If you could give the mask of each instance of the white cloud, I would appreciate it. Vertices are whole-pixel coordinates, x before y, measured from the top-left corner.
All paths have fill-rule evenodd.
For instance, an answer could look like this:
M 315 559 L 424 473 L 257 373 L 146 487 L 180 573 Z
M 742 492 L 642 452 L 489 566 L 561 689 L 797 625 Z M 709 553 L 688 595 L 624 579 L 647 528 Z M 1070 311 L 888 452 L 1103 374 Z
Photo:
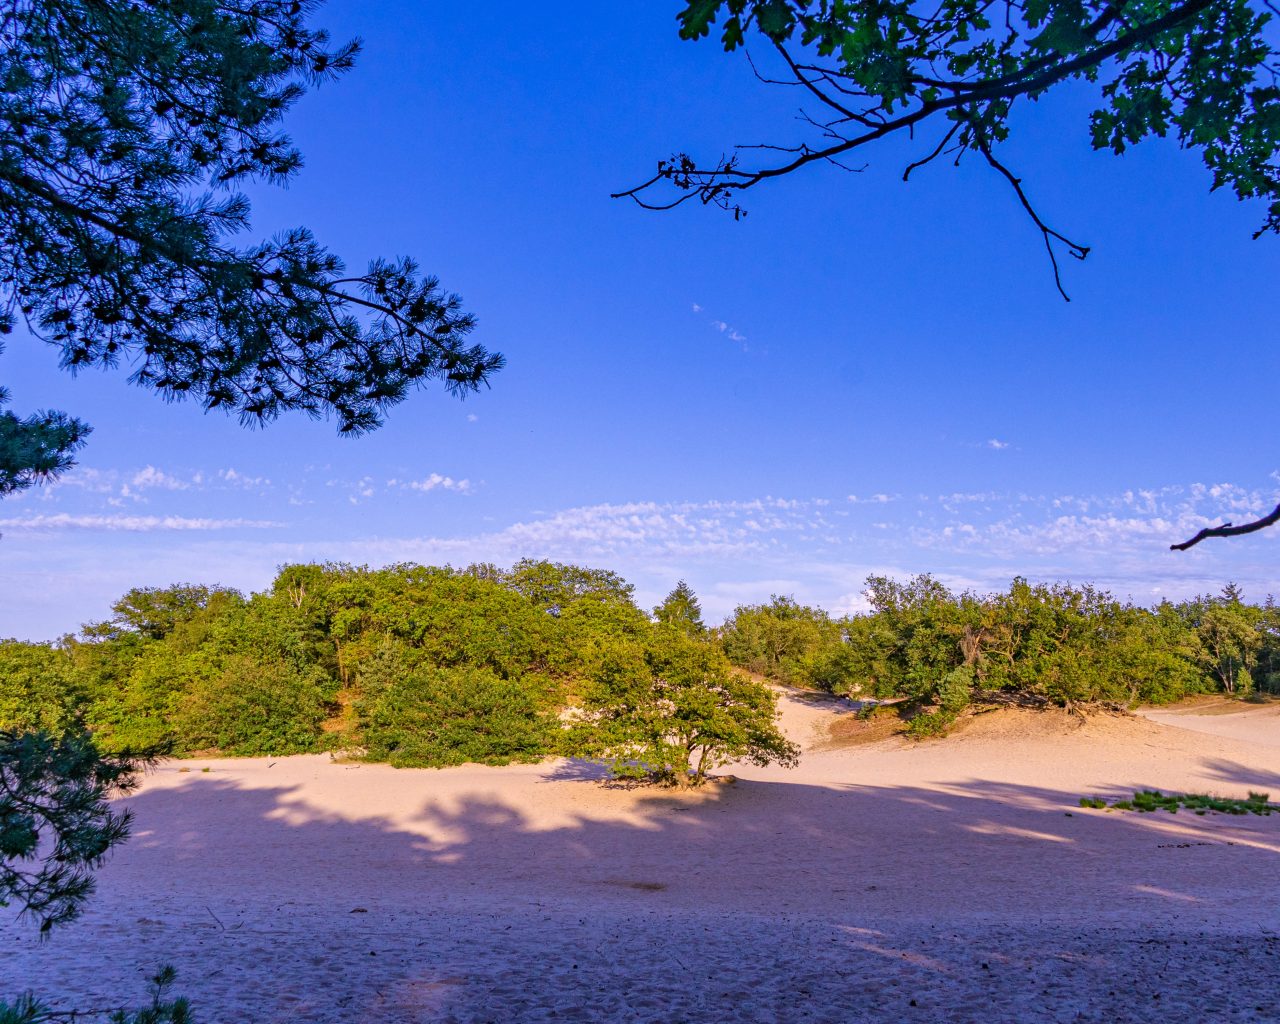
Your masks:
M 993 450 L 1004 450 L 1010 448 L 1010 443 L 992 437 L 985 442 L 986 447 Z
M 714 320 L 710 322 L 714 328 L 734 342 L 745 345 L 747 338 L 725 321 L 718 320 Z
M 466 494 L 472 492 L 473 486 L 469 479 L 458 479 L 434 472 L 419 480 L 408 480 L 404 481 L 393 479 L 387 482 L 388 486 L 425 493 L 437 490 L 441 490 Z
M 218 476 L 226 485 L 248 489 L 271 486 L 271 482 L 269 478 L 261 476 L 253 476 L 241 473 L 233 468 L 228 468 L 218 471 Z
M 238 518 L 230 519 L 198 518 L 177 516 L 97 515 L 75 515 L 60 513 L 51 515 L 39 515 L 20 518 L 0 518 L 0 531 L 45 532 L 68 530 L 124 531 L 129 532 L 176 531 L 205 531 L 235 529 L 264 529 L 284 526 L 278 522 Z
M 130 485 L 134 488 L 140 490 L 153 489 L 174 490 L 186 490 L 192 485 L 151 465 L 148 465 L 134 474 L 130 481 Z
M 477 414 L 470 413 L 466 416 L 467 422 L 472 423 L 477 422 L 479 418 Z

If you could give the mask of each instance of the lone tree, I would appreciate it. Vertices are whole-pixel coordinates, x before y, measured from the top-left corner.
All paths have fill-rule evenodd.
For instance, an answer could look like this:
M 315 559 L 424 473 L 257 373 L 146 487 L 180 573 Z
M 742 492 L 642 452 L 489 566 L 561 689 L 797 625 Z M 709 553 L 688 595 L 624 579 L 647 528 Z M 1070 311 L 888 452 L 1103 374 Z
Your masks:
M 1261 198 L 1268 208 L 1257 234 L 1280 231 L 1280 88 L 1272 18 L 1278 9 L 1272 0 L 977 0 L 950 0 L 937 6 L 907 0 L 687 0 L 678 16 L 681 37 L 695 41 L 711 34 L 714 25 L 726 52 L 744 48 L 752 38 L 777 55 L 782 77 L 762 80 L 796 88 L 812 109 L 801 112 L 812 138 L 793 143 L 737 146 L 733 155 L 705 164 L 682 152 L 660 162 L 652 178 L 621 193 L 652 209 L 667 209 L 695 199 L 743 215 L 742 192 L 821 161 L 852 170 L 846 161 L 891 135 L 921 140 L 922 155 L 904 168 L 903 177 L 941 157 L 981 159 L 1006 180 L 1043 239 L 1061 294 L 1058 254 L 1084 259 L 1090 249 L 1049 226 L 1035 208 L 1021 180 L 998 156 L 998 146 L 1011 135 L 1011 114 L 1018 100 L 1036 100 L 1054 87 L 1079 78 L 1099 85 L 1100 102 L 1088 120 L 1092 145 L 1118 154 L 1146 137 L 1174 135 L 1182 147 L 1200 151 L 1216 188 L 1228 186 L 1241 198 Z
M 299 170 L 302 157 L 279 127 L 282 117 L 307 88 L 351 69 L 359 43 L 336 44 L 308 23 L 318 0 L 15 0 L 0 9 L 0 335 L 19 324 L 58 348 L 65 369 L 130 364 L 130 380 L 171 400 L 190 397 L 206 408 L 236 412 L 245 424 L 264 423 L 289 410 L 335 417 L 341 433 L 356 434 L 372 429 L 411 388 L 433 380 L 455 395 L 479 389 L 503 364 L 502 356 L 465 342 L 475 323 L 454 297 L 407 258 L 373 260 L 365 273 L 353 275 L 303 227 L 264 242 L 235 244 L 233 236 L 249 227 L 249 204 L 235 186 L 254 179 L 283 184 Z M 0 497 L 67 470 L 90 428 L 61 412 L 44 412 L 25 417 L 0 410 Z
M 765 686 L 733 671 L 718 647 L 670 627 L 656 626 L 643 644 L 619 644 L 605 652 L 584 696 L 581 720 L 568 731 L 567 753 L 606 762 L 616 777 L 651 780 L 668 785 L 698 785 L 705 781 L 709 771 L 732 760 L 747 760 L 760 765 L 776 762 L 789 767 L 796 763 L 800 750 L 777 729 L 775 695 Z
M 654 608 L 653 615 L 659 624 L 669 626 L 687 634 L 696 636 L 706 634 L 706 627 L 702 619 L 700 604 L 696 596 L 685 580 L 679 580 L 675 588 L 669 593 L 661 604 Z

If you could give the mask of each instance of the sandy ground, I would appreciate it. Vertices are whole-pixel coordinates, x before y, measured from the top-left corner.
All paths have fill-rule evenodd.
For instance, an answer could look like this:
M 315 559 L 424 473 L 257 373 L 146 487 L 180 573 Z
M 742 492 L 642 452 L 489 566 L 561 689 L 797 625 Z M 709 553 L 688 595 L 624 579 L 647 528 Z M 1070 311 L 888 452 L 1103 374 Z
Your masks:
M 1273 747 L 1280 747 L 1280 703 L 1272 703 L 1258 707 L 1243 706 L 1237 701 L 1212 701 L 1184 707 L 1144 709 L 1141 714 L 1149 720 L 1186 729 Z
M 689 793 L 603 788 L 596 769 L 562 761 L 524 767 L 406 771 L 313 758 L 166 763 L 129 802 L 136 816 L 136 837 L 106 865 L 91 911 L 43 945 L 19 922 L 0 933 L 0 993 L 36 989 L 62 1010 L 100 1010 L 142 999 L 147 974 L 172 962 L 201 1022 L 815 1021 L 1104 1022 L 1280 1021 L 1280 818 L 1081 810 L 1081 795 L 1124 796 L 1141 787 L 1238 795 L 1261 788 L 1280 797 L 1280 721 L 1270 709 L 1235 716 L 1137 718 L 996 712 L 945 741 L 832 746 L 824 741 L 839 704 L 783 701 L 785 728 L 809 748 L 798 770 L 735 768 L 740 781 Z

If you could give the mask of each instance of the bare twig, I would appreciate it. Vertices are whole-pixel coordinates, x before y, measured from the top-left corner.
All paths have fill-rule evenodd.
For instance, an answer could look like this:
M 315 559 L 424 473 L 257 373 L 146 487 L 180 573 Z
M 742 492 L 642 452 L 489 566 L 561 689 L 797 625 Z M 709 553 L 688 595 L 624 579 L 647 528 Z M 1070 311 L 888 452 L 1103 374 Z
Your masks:
M 989 164 L 1010 182 L 1023 208 L 1033 221 L 1042 234 L 1051 263 L 1057 289 L 1065 301 L 1070 301 L 1061 281 L 1060 270 L 1053 246 L 1055 239 L 1066 246 L 1070 255 L 1079 260 L 1085 260 L 1091 248 L 1075 242 L 1045 224 L 1030 202 L 1019 179 L 994 156 L 989 143 L 975 126 L 974 135 L 977 146 Z
M 929 155 L 919 160 L 913 162 L 904 170 L 903 177 L 904 182 L 908 181 L 914 170 L 926 165 L 939 156 L 961 126 L 961 122 L 957 121 Z
M 1280 503 L 1276 508 L 1269 514 L 1257 520 L 1237 526 L 1229 522 L 1225 523 L 1218 527 L 1201 529 L 1195 536 L 1185 542 L 1170 545 L 1170 549 L 1180 551 L 1186 550 L 1204 540 L 1213 537 L 1232 537 L 1247 534 L 1261 530 L 1280 522 Z

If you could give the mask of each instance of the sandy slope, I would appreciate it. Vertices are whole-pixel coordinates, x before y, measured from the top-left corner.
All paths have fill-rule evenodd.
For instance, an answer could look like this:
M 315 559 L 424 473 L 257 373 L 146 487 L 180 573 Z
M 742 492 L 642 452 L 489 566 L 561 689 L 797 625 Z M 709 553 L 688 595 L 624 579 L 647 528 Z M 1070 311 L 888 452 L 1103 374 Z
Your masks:
M 1082 811 L 1080 795 L 1124 795 L 1141 786 L 1238 794 L 1261 788 L 1280 796 L 1280 753 L 1266 724 L 1250 733 L 1227 721 L 1227 737 L 1136 718 L 987 714 L 949 740 L 809 750 L 797 770 L 741 768 L 739 782 L 689 794 L 602 788 L 593 769 L 564 762 L 525 767 L 406 771 L 313 758 L 166 764 L 132 800 L 137 837 L 108 864 L 93 911 L 42 948 L 23 925 L 8 928 L 0 948 L 0 992 L 32 987 L 59 996 L 60 1009 L 106 1007 L 142 990 L 144 973 L 172 961 L 206 1023 L 238 1021 L 1173 1021 L 1280 1020 L 1280 901 L 1276 896 L 1280 819 Z M 817 747 L 838 706 L 783 699 L 784 726 L 808 747 Z
M 1144 709 L 1141 714 L 1152 721 L 1222 737 L 1242 740 L 1271 747 L 1280 747 L 1280 704 L 1271 704 L 1238 710 L 1241 706 L 1238 701 L 1224 702 L 1186 707 Z

